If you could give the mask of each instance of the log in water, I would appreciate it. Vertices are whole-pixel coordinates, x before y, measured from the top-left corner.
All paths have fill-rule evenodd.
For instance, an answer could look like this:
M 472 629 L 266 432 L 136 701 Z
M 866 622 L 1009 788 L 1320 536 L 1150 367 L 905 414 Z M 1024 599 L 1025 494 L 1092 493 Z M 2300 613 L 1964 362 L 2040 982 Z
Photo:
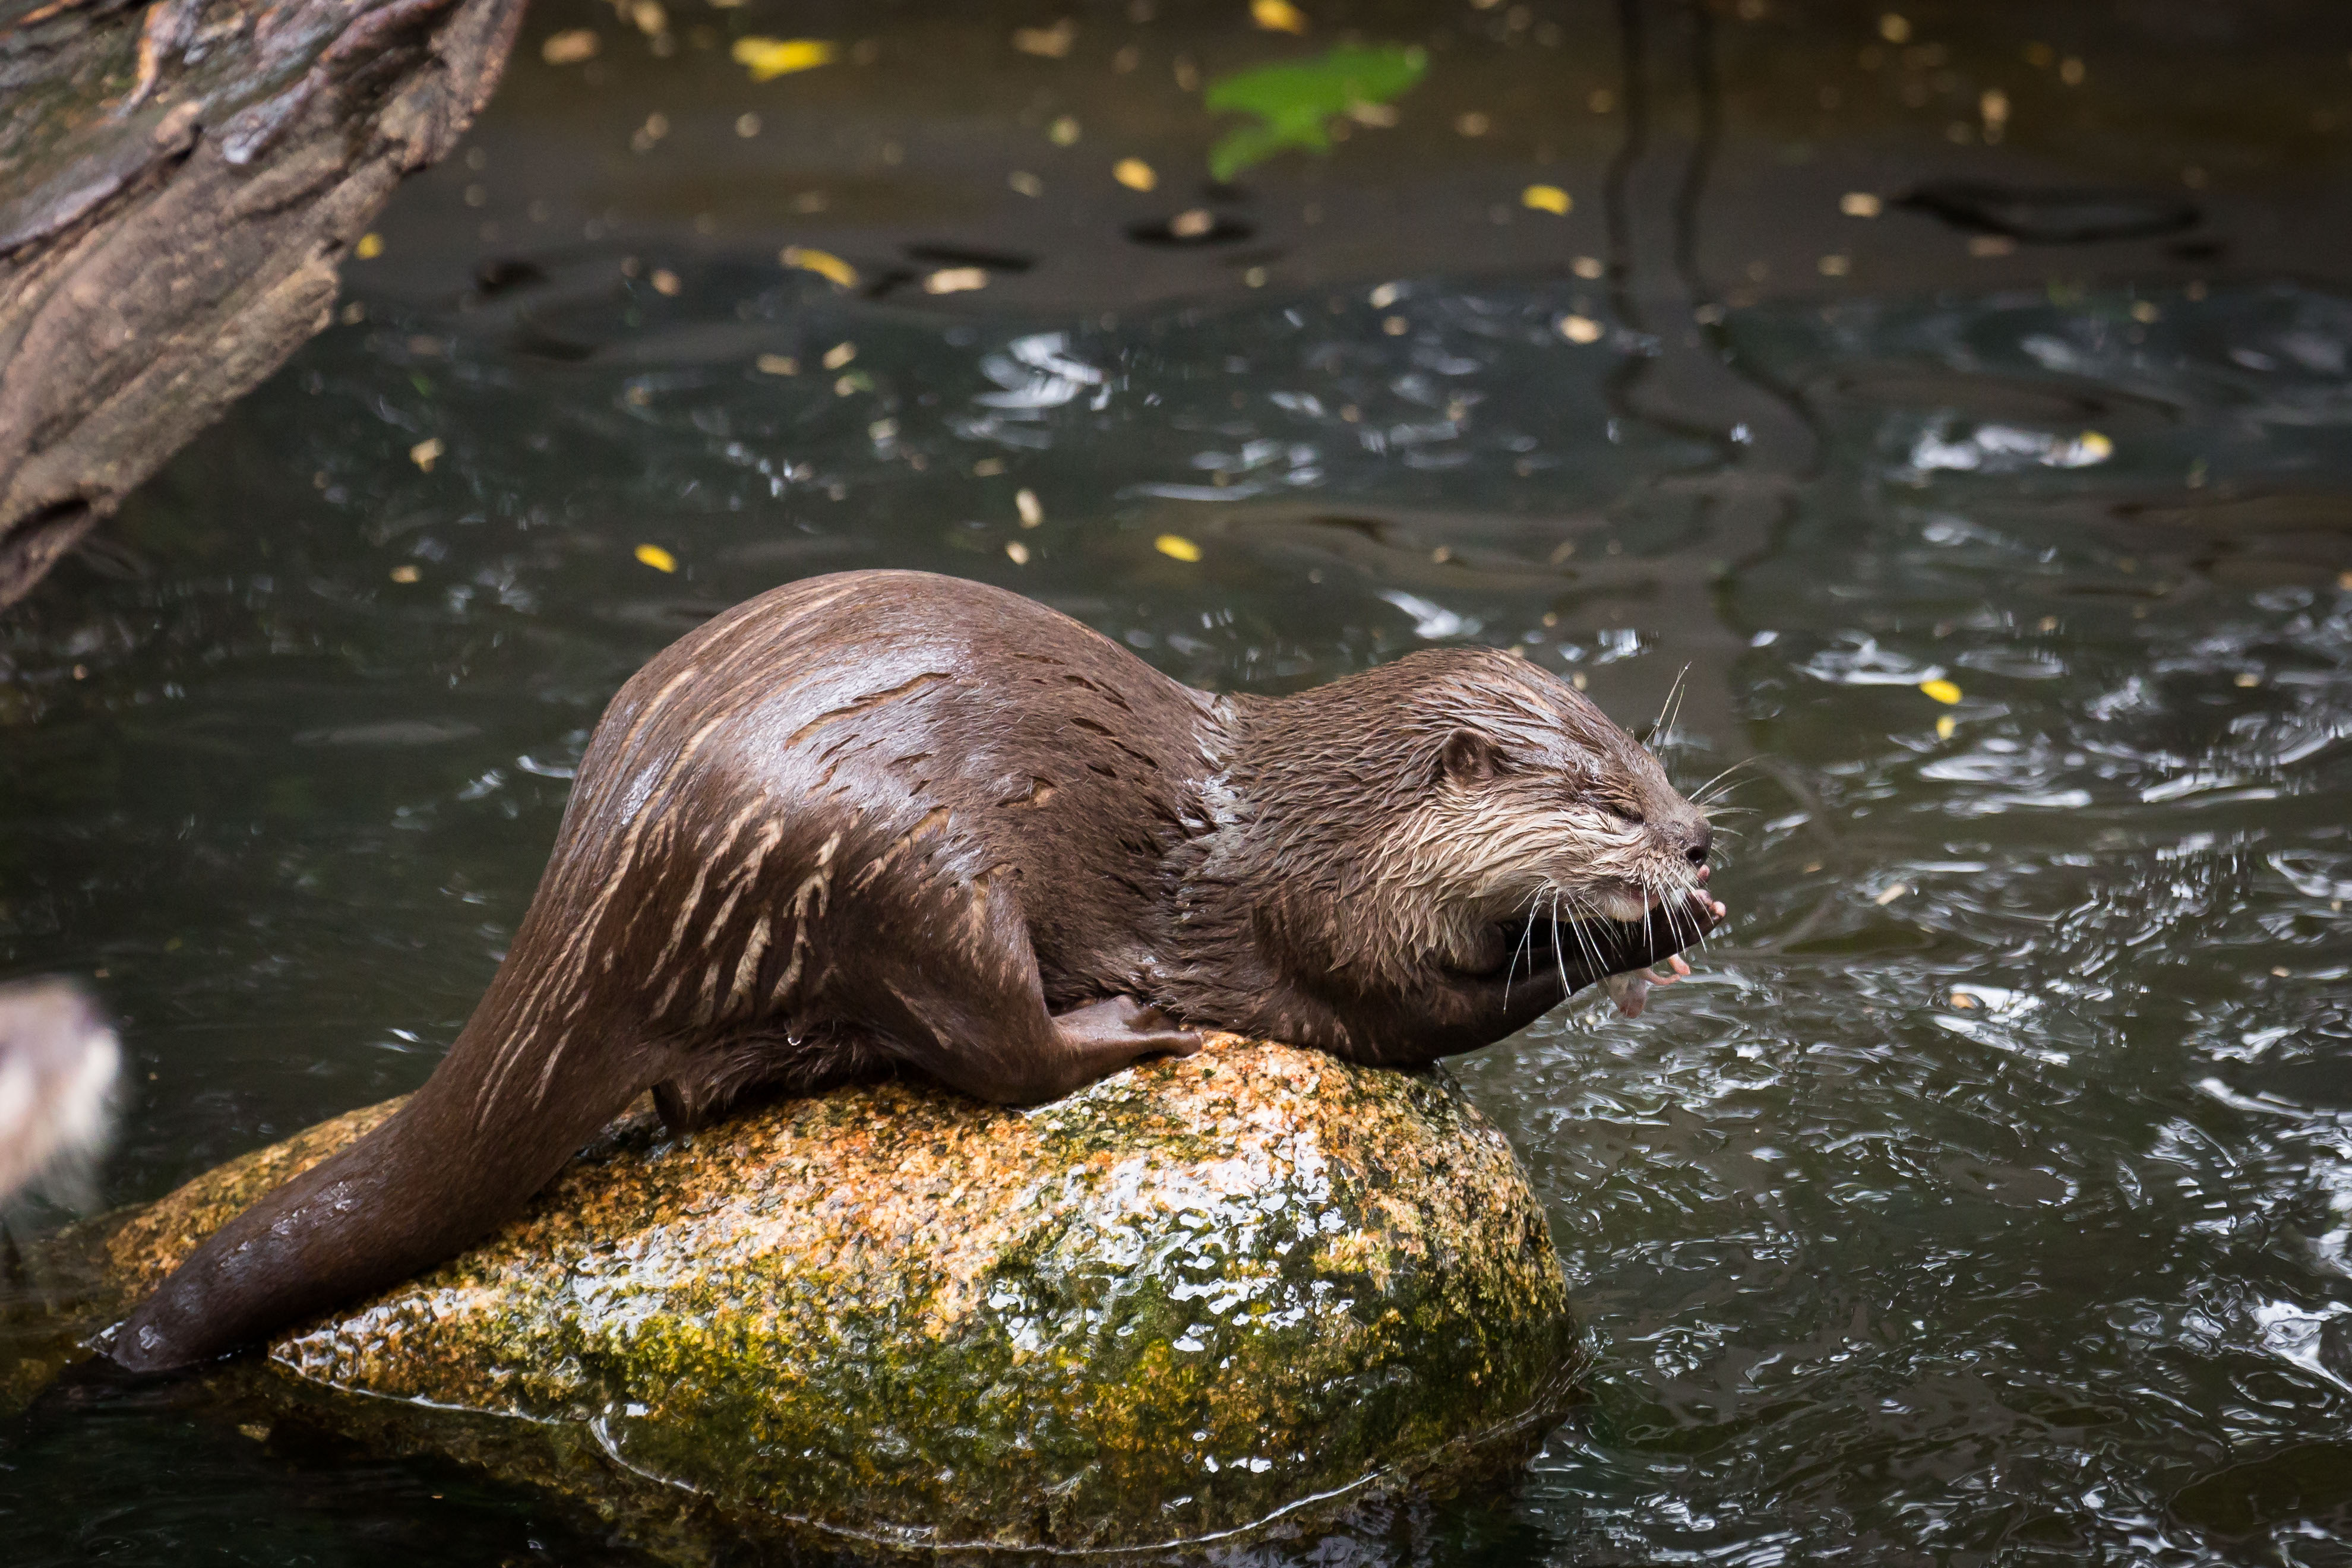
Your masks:
M 0 606 L 18 599 L 126 493 L 330 321 L 342 258 L 403 175 L 446 156 L 494 87 L 523 12 L 520 0 L 381 0 L 355 6 L 318 0 L 162 0 L 142 9 L 114 0 L 12 0 L 0 21 Z

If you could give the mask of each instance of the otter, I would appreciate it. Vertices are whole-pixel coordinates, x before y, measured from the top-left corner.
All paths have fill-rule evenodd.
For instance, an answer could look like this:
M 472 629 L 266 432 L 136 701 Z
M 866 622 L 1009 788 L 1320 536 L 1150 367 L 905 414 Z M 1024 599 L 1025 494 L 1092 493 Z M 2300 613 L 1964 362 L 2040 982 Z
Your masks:
M 121 1054 L 116 1037 L 92 999 L 74 982 L 52 979 L 0 984 L 0 1205 L 26 1187 L 89 1159 L 107 1140 Z
M 1673 961 L 1724 914 L 1705 890 L 1711 830 L 1649 753 L 1569 684 L 1502 650 L 1433 648 L 1285 698 L 1206 694 L 1173 680 L 1090 628 L 1012 592 L 927 574 L 877 570 L 802 580 L 727 611 L 655 657 L 612 700 L 589 742 L 542 880 L 487 993 L 427 1084 L 376 1131 L 268 1195 L 203 1244 L 113 1333 L 110 1352 L 132 1371 L 164 1371 L 228 1352 L 448 1258 L 518 1211 L 591 1136 L 647 1089 L 673 1131 L 703 1125 L 751 1094 L 807 1093 L 869 1075 L 908 1069 L 994 1103 L 1045 1102 L 1151 1054 L 1193 1052 L 1209 1027 L 1277 1039 L 1365 1063 L 1412 1068 L 1503 1039 L 1591 982 Z

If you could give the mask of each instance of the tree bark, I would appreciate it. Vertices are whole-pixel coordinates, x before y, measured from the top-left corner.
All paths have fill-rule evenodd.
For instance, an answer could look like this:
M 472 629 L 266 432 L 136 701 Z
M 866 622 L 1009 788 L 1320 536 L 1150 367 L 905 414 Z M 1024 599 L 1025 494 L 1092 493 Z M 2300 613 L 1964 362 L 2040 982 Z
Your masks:
M 0 607 L 19 599 L 129 491 L 331 320 L 341 261 L 403 176 L 447 154 L 495 86 L 522 16 L 522 0 L 0 0 Z

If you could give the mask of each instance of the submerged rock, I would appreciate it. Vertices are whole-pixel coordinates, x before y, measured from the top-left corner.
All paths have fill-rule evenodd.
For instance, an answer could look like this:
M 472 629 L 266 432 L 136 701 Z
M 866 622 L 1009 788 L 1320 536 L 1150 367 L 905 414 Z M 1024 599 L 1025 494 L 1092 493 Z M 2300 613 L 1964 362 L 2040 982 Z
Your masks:
M 1227 1041 L 1193 1058 L 1149 1063 L 1042 1109 L 1007 1110 L 908 1082 L 779 1103 L 678 1140 L 642 1113 L 615 1125 L 517 1221 L 469 1253 L 373 1300 L 285 1333 L 269 1346 L 265 1384 L 397 1447 L 436 1449 L 586 1500 L 651 1545 L 782 1529 L 913 1547 L 1124 1547 L 1197 1542 L 1402 1487 L 1442 1487 L 1517 1461 L 1559 1416 L 1579 1365 L 1563 1276 L 1541 1212 L 1506 1142 L 1446 1078 L 1365 1069 L 1280 1046 Z M 352 1113 L 204 1175 L 128 1222 L 108 1244 L 118 1282 L 142 1289 L 248 1201 L 388 1116 L 384 1105 Z

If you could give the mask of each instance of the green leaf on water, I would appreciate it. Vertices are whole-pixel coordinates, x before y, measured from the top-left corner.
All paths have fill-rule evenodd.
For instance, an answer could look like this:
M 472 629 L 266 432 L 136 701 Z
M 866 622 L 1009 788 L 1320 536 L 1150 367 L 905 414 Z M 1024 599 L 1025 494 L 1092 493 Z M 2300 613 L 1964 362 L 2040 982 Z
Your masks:
M 1329 149 L 1327 123 L 1359 105 L 1384 105 L 1412 89 L 1426 72 L 1427 54 L 1422 47 L 1342 47 L 1314 59 L 1259 67 L 1221 77 L 1207 85 L 1203 104 L 1213 111 L 1254 114 L 1259 122 L 1234 129 L 1216 144 L 1210 155 L 1211 173 L 1223 183 L 1287 146 L 1322 153 Z

